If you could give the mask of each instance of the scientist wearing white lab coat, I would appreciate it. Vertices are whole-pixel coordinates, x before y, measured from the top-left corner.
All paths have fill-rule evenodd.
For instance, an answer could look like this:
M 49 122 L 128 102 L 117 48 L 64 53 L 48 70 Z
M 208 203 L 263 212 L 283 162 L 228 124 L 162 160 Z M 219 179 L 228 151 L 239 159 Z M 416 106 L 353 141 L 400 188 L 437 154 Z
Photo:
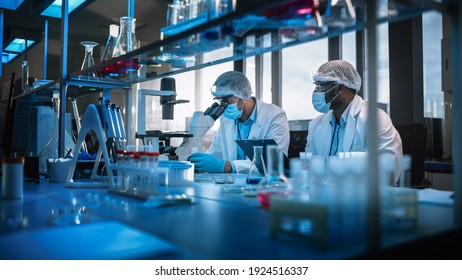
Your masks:
M 351 64 L 343 60 L 332 60 L 322 65 L 312 75 L 315 86 L 312 98 L 312 102 L 315 109 L 323 114 L 319 116 L 310 122 L 307 140 L 307 150 L 311 152 L 313 156 L 336 156 L 342 152 L 367 152 L 368 146 L 366 135 L 367 131 L 366 123 L 367 117 L 367 102 L 357 94 L 361 86 L 361 77 Z M 388 154 L 394 164 L 394 171 L 392 175 L 395 183 L 399 180 L 400 166 L 403 154 L 402 141 L 389 116 L 385 111 L 377 108 L 378 126 L 378 155 Z
M 269 104 L 259 101 L 256 97 L 252 97 L 252 91 L 250 83 L 246 76 L 240 72 L 234 71 L 230 71 L 224 73 L 218 77 L 212 87 L 211 92 L 215 99 L 224 98 L 228 98 L 228 105 L 220 119 L 220 124 L 218 130 L 213 139 L 210 147 L 203 153 L 194 153 L 188 159 L 195 164 L 195 169 L 202 172 L 220 173 L 243 172 L 248 172 L 251 164 L 251 159 L 246 158 L 243 152 L 237 145 L 235 140 L 259 139 L 274 139 L 280 149 L 287 155 L 290 140 L 288 120 L 285 112 L 279 107 L 273 104 Z

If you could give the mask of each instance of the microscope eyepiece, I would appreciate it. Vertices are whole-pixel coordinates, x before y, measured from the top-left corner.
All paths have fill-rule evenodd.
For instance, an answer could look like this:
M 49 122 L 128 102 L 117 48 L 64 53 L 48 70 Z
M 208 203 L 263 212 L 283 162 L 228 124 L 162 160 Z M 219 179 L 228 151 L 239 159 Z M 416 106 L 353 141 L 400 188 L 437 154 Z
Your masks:
M 222 115 L 226 108 L 228 104 L 228 98 L 223 98 L 220 100 L 220 104 L 219 104 L 216 102 L 213 103 L 204 113 L 204 115 L 209 115 L 213 118 L 214 122 L 216 120 Z

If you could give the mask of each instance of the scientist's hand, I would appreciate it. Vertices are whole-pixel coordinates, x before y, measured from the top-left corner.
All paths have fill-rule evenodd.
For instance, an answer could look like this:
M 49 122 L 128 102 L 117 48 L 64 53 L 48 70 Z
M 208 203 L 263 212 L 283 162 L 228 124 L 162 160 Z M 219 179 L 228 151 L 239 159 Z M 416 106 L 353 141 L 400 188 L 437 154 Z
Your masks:
M 189 158 L 189 159 L 193 164 L 194 162 L 195 169 L 202 172 L 223 173 L 224 171 L 225 165 L 225 161 L 221 159 L 215 157 L 209 154 L 205 153 L 193 153 Z

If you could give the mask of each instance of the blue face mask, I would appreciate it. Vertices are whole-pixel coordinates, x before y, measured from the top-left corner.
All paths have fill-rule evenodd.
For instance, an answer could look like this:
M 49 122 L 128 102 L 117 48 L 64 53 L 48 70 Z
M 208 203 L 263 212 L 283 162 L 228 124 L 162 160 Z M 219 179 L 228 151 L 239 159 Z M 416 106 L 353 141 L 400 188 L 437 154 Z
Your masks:
M 237 103 L 232 104 L 228 105 L 223 114 L 223 116 L 229 119 L 234 120 L 235 120 L 241 117 L 243 112 L 243 110 L 239 110 L 237 106 Z
M 338 84 L 325 92 L 313 92 L 312 99 L 312 103 L 314 107 L 318 112 L 323 113 L 327 113 L 330 109 L 331 104 L 338 96 L 340 92 L 328 103 L 326 103 L 325 98 L 325 94 L 329 92 L 333 89 L 338 86 Z

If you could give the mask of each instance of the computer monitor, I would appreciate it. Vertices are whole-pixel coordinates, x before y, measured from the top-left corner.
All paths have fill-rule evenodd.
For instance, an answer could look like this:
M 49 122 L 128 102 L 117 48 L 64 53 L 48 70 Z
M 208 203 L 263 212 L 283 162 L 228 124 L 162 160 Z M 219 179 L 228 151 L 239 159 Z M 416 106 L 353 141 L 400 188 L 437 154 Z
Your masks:
M 10 156 L 11 140 L 13 122 L 13 102 L 14 80 L 14 73 L 4 74 L 0 79 L 0 148 L 4 156 Z

